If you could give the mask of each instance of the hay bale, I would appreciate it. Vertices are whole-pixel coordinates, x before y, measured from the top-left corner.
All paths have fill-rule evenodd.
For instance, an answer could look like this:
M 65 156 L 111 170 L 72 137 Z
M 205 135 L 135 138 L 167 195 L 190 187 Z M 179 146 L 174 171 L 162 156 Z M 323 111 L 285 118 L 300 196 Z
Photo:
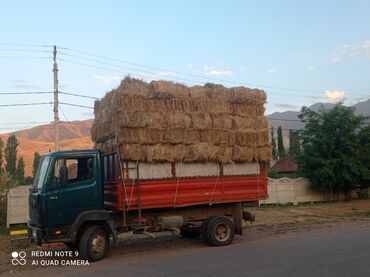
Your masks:
M 234 145 L 236 137 L 234 132 L 232 131 L 221 129 L 207 129 L 209 130 L 204 130 L 200 131 L 200 141 L 203 143 L 207 143 L 215 145 Z
M 253 160 L 255 156 L 255 149 L 251 147 L 247 147 L 236 145 L 233 147 L 232 156 L 232 160 L 236 162 L 242 162 L 246 161 L 249 162 Z
M 128 160 L 153 161 L 164 161 L 168 162 L 177 161 L 191 162 L 196 161 L 240 162 L 254 160 L 268 160 L 271 155 L 267 118 L 263 116 L 266 96 L 263 91 L 241 87 L 227 88 L 221 85 L 210 84 L 190 87 L 172 82 L 160 81 L 153 81 L 149 83 L 128 77 L 123 80 L 118 88 L 109 92 L 103 99 L 96 101 L 94 107 L 95 119 L 91 132 L 93 141 L 97 142 L 99 138 L 114 134 L 118 136 L 118 145 L 123 159 Z M 114 151 L 113 142 L 101 143 L 96 143 L 97 148 L 107 151 Z
M 211 116 L 212 124 L 212 128 L 215 129 L 233 129 L 233 116 L 232 116 L 227 113 L 211 113 L 210 116 Z
M 191 115 L 192 123 L 193 128 L 197 130 L 203 130 L 212 128 L 212 120 L 210 115 L 206 113 L 196 113 Z

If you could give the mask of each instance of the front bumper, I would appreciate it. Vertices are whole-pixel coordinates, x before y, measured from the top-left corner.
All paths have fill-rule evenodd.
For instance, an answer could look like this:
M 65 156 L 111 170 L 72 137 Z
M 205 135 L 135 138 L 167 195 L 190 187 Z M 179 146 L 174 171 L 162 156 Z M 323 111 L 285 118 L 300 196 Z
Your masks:
M 42 229 L 31 225 L 28 222 L 28 237 L 30 238 L 31 242 L 36 244 L 40 246 L 43 242 Z

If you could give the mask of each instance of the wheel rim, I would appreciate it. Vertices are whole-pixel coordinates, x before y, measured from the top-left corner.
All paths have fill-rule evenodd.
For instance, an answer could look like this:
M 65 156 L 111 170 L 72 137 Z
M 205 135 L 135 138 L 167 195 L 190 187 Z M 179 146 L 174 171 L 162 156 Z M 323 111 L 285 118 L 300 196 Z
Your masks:
M 94 254 L 98 254 L 104 251 L 104 250 L 106 246 L 106 241 L 104 237 L 105 236 L 99 235 L 95 235 L 95 236 L 92 241 L 92 248 L 91 246 L 92 251 Z
M 214 234 L 218 241 L 222 242 L 227 241 L 230 237 L 231 232 L 229 226 L 223 223 L 220 223 L 216 225 L 214 230 Z

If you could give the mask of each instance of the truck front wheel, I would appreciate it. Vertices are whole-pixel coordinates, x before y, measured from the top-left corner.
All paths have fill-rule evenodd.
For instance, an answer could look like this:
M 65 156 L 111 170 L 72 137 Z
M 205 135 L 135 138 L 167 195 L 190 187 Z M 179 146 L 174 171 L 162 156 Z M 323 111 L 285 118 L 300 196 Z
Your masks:
M 205 220 L 204 233 L 204 237 L 208 244 L 212 246 L 222 246 L 229 245 L 232 241 L 234 237 L 235 229 L 235 227 L 232 221 L 225 217 L 214 217 L 209 220 Z
M 105 228 L 98 226 L 91 226 L 86 229 L 82 235 L 79 246 L 80 254 L 82 258 L 86 259 L 91 262 L 97 261 L 103 259 L 106 255 L 108 251 L 109 247 L 109 236 Z

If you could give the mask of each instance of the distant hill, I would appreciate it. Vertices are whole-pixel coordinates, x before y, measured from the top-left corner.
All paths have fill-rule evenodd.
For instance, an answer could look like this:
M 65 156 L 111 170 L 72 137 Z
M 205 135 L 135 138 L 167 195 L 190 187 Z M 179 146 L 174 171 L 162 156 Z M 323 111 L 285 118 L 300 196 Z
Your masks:
M 19 142 L 18 153 L 18 157 L 23 156 L 26 166 L 25 170 L 26 176 L 32 176 L 32 168 L 34 153 L 37 152 L 43 154 L 53 150 L 53 124 L 46 124 L 27 129 L 6 134 L 0 134 L 0 136 L 5 143 L 10 134 L 15 134 Z M 61 122 L 60 127 L 60 150 L 75 149 L 85 149 L 94 147 L 90 135 L 90 130 L 94 119 L 88 119 L 90 120 L 65 122 Z
M 73 121 L 69 122 L 61 121 L 59 124 L 59 138 L 61 141 L 68 140 L 76 138 L 90 136 L 90 130 L 93 123 L 93 118 L 88 120 L 80 121 Z M 13 133 L 19 138 L 23 138 L 29 140 L 35 141 L 52 142 L 54 141 L 53 124 L 46 124 L 23 130 L 15 132 Z
M 280 126 L 284 129 L 301 129 L 305 126 L 301 121 L 300 123 L 298 116 L 299 112 L 295 111 L 286 111 L 284 112 L 276 112 L 269 115 L 268 116 L 271 125 L 276 129 Z M 370 116 L 370 99 L 364 102 L 360 102 L 351 107 L 354 107 L 356 115 Z M 310 109 L 317 112 L 322 109 L 326 109 L 330 110 L 336 105 L 332 103 L 323 103 L 319 102 L 309 106 Z M 285 130 L 284 135 L 290 131 Z
M 287 111 L 283 112 L 276 112 L 268 115 L 270 125 L 274 128 L 276 134 L 276 130 L 280 125 L 282 128 L 284 146 L 288 148 L 289 142 L 289 129 L 299 130 L 304 128 L 304 123 L 300 122 L 298 116 L 300 112 L 294 111 Z M 355 114 L 360 115 L 366 116 L 370 116 L 370 99 L 364 102 L 360 102 L 351 107 L 355 108 Z M 322 109 L 330 110 L 336 105 L 332 103 L 326 103 L 318 102 L 308 107 L 312 110 L 316 112 Z

